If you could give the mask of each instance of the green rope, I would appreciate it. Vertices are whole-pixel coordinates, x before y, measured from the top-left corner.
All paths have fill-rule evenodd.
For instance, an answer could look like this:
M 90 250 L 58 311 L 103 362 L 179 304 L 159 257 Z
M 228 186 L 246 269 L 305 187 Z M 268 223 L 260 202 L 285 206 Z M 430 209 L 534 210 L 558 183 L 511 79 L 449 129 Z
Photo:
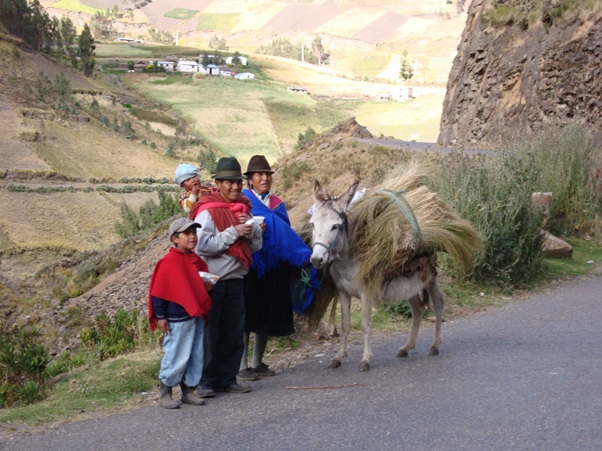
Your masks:
M 419 241 L 424 248 L 425 246 L 420 229 L 418 223 L 411 206 L 403 194 L 404 194 L 405 190 L 400 191 L 396 192 L 389 190 L 380 190 L 379 193 L 385 194 L 389 196 L 397 205 L 404 215 L 409 223 L 412 227 L 415 236 Z

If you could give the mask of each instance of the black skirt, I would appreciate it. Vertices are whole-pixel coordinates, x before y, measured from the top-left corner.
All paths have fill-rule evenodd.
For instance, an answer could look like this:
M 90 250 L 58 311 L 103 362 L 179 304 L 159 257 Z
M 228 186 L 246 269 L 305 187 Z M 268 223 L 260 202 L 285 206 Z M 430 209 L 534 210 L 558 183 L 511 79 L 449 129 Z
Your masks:
M 285 264 L 280 267 L 266 273 L 259 279 L 255 270 L 250 270 L 245 279 L 245 331 L 272 336 L 287 336 L 293 334 L 294 330 L 292 303 L 292 289 L 296 274 L 300 271 L 291 265 Z

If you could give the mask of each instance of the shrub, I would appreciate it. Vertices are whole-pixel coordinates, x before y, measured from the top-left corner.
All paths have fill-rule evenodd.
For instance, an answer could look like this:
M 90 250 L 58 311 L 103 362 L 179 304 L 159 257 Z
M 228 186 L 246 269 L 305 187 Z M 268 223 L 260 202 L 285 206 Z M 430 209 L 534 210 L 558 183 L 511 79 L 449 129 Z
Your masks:
M 159 206 L 151 200 L 142 205 L 137 213 L 130 208 L 127 204 L 123 203 L 120 206 L 121 220 L 115 224 L 115 230 L 118 235 L 123 238 L 128 238 L 161 222 L 181 212 L 181 208 L 175 197 L 171 194 L 167 194 L 165 188 L 157 189 L 159 198 Z M 150 189 L 151 191 L 153 187 L 141 187 Z
M 211 149 L 204 152 L 200 151 L 197 158 L 198 163 L 200 168 L 204 169 L 210 173 L 213 173 L 215 170 L 217 157 L 215 152 Z
M 88 329 L 82 330 L 81 335 L 82 344 L 86 349 L 97 351 L 100 360 L 105 360 L 108 358 L 134 351 L 140 344 L 147 343 L 154 343 L 154 334 L 146 327 L 141 327 L 144 318 L 141 318 L 139 312 L 135 310 L 130 312 L 123 310 L 118 310 L 111 319 L 106 313 L 99 314 L 95 318 L 95 325 Z
M 42 397 L 44 393 L 44 383 L 46 375 L 45 371 L 50 359 L 49 353 L 43 345 L 38 342 L 40 332 L 35 328 L 23 329 L 16 327 L 9 330 L 5 325 L 0 331 L 0 382 L 0 408 L 9 407 L 18 401 L 23 404 L 28 404 L 34 402 Z
M 542 220 L 531 208 L 531 194 L 534 190 L 537 169 L 514 153 L 504 152 L 497 156 L 470 157 L 459 153 L 453 153 L 441 161 L 446 176 L 438 179 L 438 190 L 446 200 L 462 217 L 469 218 L 483 239 L 483 250 L 477 255 L 474 271 L 474 278 L 506 287 L 525 282 L 541 269 L 542 261 L 541 247 L 542 237 L 539 231 Z
M 538 168 L 537 191 L 553 192 L 552 204 L 550 208 L 550 217 L 547 227 L 550 232 L 558 236 L 594 234 L 600 227 L 599 223 L 602 195 L 602 182 L 598 172 L 602 166 L 602 157 L 598 138 L 595 131 L 578 124 L 573 124 L 563 127 L 555 127 L 544 130 L 520 147 L 520 154 Z
M 295 147 L 298 151 L 300 149 L 308 143 L 312 141 L 316 134 L 312 127 L 308 127 L 304 133 L 299 133 L 297 142 Z

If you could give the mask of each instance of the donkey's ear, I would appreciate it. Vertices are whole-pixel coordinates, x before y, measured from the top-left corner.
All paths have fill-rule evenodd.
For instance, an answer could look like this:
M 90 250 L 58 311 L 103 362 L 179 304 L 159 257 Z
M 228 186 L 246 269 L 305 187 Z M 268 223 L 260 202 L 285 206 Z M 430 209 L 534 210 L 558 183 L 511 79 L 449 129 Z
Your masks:
M 340 197 L 339 201 L 340 205 L 343 205 L 347 210 L 348 208 L 350 203 L 354 196 L 360 181 L 361 180 L 357 180 L 354 184 L 352 184 L 344 195 Z
M 314 183 L 313 193 L 314 195 L 314 200 L 317 202 L 323 202 L 324 200 L 323 188 L 322 187 L 318 180 L 315 180 Z

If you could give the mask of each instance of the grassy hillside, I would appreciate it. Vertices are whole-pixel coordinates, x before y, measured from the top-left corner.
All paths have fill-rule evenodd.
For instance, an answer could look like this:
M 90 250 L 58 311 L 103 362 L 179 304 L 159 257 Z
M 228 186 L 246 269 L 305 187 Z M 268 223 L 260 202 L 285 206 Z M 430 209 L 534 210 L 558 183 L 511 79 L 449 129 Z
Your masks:
M 29 251 L 44 250 L 50 257 L 78 251 L 102 250 L 120 239 L 114 229 L 123 201 L 135 210 L 149 201 L 158 202 L 157 189 L 177 189 L 169 183 L 179 161 L 195 162 L 199 153 L 206 149 L 200 141 L 189 138 L 185 122 L 158 110 L 159 106 L 152 104 L 121 86 L 118 94 L 106 88 L 116 79 L 100 72 L 90 80 L 71 69 L 58 65 L 43 55 L 28 52 L 15 45 L 17 41 L 7 36 L 0 36 L 0 98 L 2 105 L 0 117 L 0 257 L 4 263 Z M 34 259 L 23 267 L 25 273 L 34 273 L 48 259 Z M 179 136 L 175 138 L 156 131 L 160 127 L 179 129 Z M 69 86 L 64 94 L 59 94 L 59 86 Z M 149 117 L 154 119 L 153 125 L 148 121 Z

